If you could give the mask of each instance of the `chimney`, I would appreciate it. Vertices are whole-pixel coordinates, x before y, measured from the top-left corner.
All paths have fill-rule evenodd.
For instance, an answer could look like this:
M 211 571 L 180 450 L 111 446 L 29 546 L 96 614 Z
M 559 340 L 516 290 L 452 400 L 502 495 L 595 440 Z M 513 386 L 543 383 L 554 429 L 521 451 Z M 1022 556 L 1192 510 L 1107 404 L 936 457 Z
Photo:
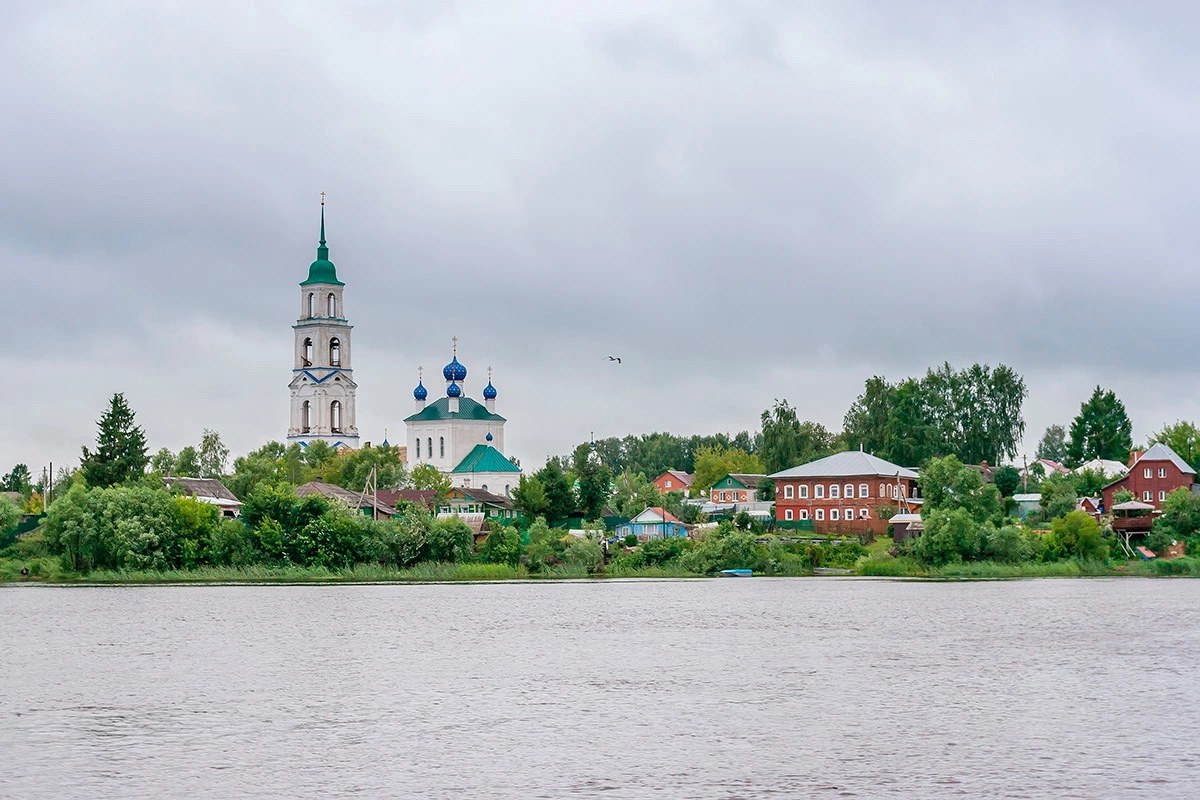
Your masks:
M 1137 450 L 1131 450 L 1129 453 L 1129 458 L 1127 466 L 1132 467 L 1137 461 L 1143 455 L 1145 451 Z

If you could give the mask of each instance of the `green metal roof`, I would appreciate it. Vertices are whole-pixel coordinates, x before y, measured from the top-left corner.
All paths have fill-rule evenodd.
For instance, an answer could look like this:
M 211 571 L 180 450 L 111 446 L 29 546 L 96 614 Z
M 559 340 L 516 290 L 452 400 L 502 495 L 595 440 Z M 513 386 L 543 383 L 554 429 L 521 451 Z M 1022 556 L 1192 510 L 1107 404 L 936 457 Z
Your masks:
M 321 215 L 321 224 L 319 245 L 317 249 L 317 259 L 310 266 L 310 271 L 307 279 L 299 285 L 320 284 L 343 285 L 345 284 L 337 279 L 335 265 L 328 259 L 329 249 L 326 245 L 324 215 L 324 206 L 322 206 Z
M 460 397 L 459 402 L 459 410 L 456 414 L 449 411 L 449 398 L 443 397 L 426 406 L 423 410 L 406 418 L 404 422 L 454 420 L 473 420 L 477 421 L 506 422 L 505 418 L 488 411 L 485 406 L 468 397 Z
M 452 471 L 452 473 L 496 473 L 503 472 L 520 473 L 520 469 L 493 447 L 489 445 L 478 444 L 472 450 Z

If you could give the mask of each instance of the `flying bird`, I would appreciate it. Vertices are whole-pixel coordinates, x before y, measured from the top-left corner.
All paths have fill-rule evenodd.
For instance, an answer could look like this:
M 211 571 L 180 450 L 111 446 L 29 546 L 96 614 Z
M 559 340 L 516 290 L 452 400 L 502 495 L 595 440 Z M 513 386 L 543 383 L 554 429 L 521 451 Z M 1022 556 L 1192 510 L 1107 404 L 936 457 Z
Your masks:
M 615 362 L 619 364 L 621 363 L 622 359 L 619 357 L 611 356 L 611 355 L 606 358 L 611 362 Z

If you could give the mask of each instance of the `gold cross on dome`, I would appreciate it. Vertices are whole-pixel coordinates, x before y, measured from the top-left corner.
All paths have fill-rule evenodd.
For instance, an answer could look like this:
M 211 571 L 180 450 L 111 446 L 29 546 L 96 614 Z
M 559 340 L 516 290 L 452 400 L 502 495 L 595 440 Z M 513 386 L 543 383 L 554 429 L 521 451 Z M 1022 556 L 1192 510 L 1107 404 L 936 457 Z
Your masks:
M 453 350 L 453 354 L 456 358 L 457 342 L 457 338 L 455 335 L 453 338 L 452 336 Z
M 321 205 L 322 207 L 326 204 L 325 203 L 326 192 L 323 191 L 319 194 L 321 194 Z

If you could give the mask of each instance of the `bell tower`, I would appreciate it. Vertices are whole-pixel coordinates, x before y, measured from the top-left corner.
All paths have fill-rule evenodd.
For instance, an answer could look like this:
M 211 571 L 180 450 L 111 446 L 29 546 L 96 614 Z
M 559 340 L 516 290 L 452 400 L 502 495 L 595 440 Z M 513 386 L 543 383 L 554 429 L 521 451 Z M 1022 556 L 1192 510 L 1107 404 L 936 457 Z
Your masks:
M 316 260 L 310 265 L 307 279 L 300 284 L 301 314 L 294 326 L 294 358 L 293 375 L 290 385 L 290 423 L 287 440 L 306 446 L 313 441 L 324 441 L 335 447 L 358 448 L 359 440 L 356 419 L 355 397 L 357 386 L 353 379 L 351 355 L 351 330 L 343 306 L 344 283 L 339 281 L 326 244 L 324 215 L 325 197 L 322 191 L 320 236 Z

